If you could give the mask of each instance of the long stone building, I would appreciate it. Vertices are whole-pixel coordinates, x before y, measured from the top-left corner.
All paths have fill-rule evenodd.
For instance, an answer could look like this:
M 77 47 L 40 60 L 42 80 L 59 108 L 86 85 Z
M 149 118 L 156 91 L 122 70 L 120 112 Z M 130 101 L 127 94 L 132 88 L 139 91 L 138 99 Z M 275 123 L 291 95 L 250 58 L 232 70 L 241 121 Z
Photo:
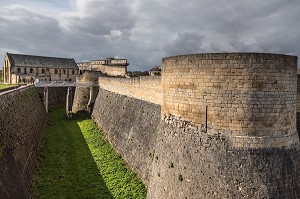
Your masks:
M 87 71 L 99 71 L 109 76 L 125 76 L 127 72 L 127 67 L 129 64 L 127 61 L 127 59 L 121 59 L 109 58 L 105 58 L 107 59 L 99 60 L 93 60 L 89 62 L 81 62 L 77 63 L 78 66 L 80 71 L 82 72 Z
M 74 59 L 68 58 L 49 57 L 43 56 L 28 55 L 18 54 L 6 53 L 3 66 L 3 83 L 13 84 L 14 83 L 25 83 L 32 82 L 37 79 L 40 81 L 76 81 L 76 77 L 78 74 L 78 68 L 76 63 Z

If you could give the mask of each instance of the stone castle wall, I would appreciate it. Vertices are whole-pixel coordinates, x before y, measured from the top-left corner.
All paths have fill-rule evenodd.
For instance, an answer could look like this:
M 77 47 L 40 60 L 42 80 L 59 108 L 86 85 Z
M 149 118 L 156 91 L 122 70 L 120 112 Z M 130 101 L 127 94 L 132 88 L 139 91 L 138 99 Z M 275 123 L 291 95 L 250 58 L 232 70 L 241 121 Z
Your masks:
M 102 128 L 107 137 L 110 142 L 119 153 L 131 169 L 136 172 L 146 185 L 148 185 L 150 178 L 152 161 L 154 156 L 154 144 L 156 136 L 156 133 L 159 127 L 160 117 L 160 106 L 155 104 L 129 97 L 105 90 L 100 88 L 95 104 L 92 115 L 93 119 L 100 128 Z
M 162 96 L 161 77 L 159 76 L 141 76 L 143 77 L 125 78 L 119 78 L 103 77 L 99 78 L 98 82 L 100 87 L 106 90 L 131 97 L 132 97 L 160 105 L 162 102 Z
M 98 83 L 100 87 L 93 111 L 92 117 L 130 167 L 138 174 L 148 187 L 148 193 L 147 198 L 300 198 L 300 147 L 296 127 L 296 115 L 297 83 L 296 68 L 297 58 L 293 56 L 255 53 L 224 53 L 222 54 L 205 54 L 176 56 L 163 59 L 162 82 L 154 80 L 154 87 L 145 80 L 145 87 L 160 90 L 161 100 L 155 100 L 145 95 L 153 95 L 147 92 L 136 79 L 99 78 Z
M 98 87 L 98 78 L 103 76 L 101 72 L 89 71 L 85 71 L 84 73 L 76 78 L 76 88 L 74 96 L 74 102 L 72 107 L 72 111 L 74 112 L 81 111 L 88 111 L 88 105 L 90 101 L 91 95 L 93 92 L 91 94 L 92 87 Z M 96 91 L 97 91 L 97 89 L 93 89 Z M 94 93 L 95 95 L 98 93 Z
M 29 187 L 36 162 L 38 145 L 46 122 L 46 112 L 42 102 L 42 99 L 37 89 L 32 86 L 28 86 L 5 92 L 0 94 L 0 169 L 0 194 L 1 198 L 29 198 Z
M 199 132 L 193 129 L 184 127 L 178 127 L 162 122 L 160 129 L 157 133 L 157 136 L 154 155 L 155 159 L 152 164 L 152 173 L 148 191 L 147 198 L 152 199 L 178 198 L 182 199 L 187 198 L 193 199 L 206 198 L 222 199 L 225 198 L 248 198 L 254 199 L 269 198 L 296 199 L 300 197 L 300 150 L 299 145 L 289 148 L 240 148 L 232 147 L 229 140 L 225 137 L 219 136 L 211 136 L 204 132 Z

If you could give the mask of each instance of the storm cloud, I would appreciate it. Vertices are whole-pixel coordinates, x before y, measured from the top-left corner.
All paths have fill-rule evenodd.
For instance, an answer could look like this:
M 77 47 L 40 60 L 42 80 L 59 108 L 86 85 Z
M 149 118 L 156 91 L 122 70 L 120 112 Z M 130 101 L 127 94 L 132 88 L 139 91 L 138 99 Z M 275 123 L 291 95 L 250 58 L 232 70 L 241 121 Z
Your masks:
M 299 45 L 300 41 L 300 27 L 297 22 L 300 17 L 300 1 L 294 0 L 285 1 L 281 0 L 247 0 L 243 1 L 231 0 L 190 0 L 185 2 L 178 0 L 76 0 L 47 1 L 27 0 L 26 2 L 18 0 L 3 0 L 0 7 L 0 56 L 2 60 L 6 52 L 66 57 L 73 57 L 77 61 L 83 61 L 108 57 L 114 57 L 127 58 L 130 64 L 129 70 L 146 70 L 155 65 L 160 65 L 162 57 L 180 54 L 214 52 L 229 52 L 244 51 L 267 52 L 300 55 Z

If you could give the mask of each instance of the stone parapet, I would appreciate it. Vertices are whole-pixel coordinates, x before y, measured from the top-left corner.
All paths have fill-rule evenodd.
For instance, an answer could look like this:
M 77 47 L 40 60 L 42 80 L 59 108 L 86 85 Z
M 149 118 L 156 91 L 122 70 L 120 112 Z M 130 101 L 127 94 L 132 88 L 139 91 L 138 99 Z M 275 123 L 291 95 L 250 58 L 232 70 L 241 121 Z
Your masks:
M 161 105 L 162 101 L 162 96 L 161 77 L 159 76 L 141 76 L 143 77 L 125 78 L 100 77 L 98 81 L 100 87 L 106 90 L 131 97 L 132 97 L 153 103 Z

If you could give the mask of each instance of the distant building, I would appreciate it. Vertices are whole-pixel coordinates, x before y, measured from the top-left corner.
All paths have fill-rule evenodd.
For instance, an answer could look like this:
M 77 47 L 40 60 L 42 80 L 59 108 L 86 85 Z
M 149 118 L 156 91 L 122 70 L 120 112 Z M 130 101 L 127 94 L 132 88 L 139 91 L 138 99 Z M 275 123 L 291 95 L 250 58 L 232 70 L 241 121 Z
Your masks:
M 157 66 L 153 67 L 153 68 L 149 70 L 149 75 L 152 76 L 161 76 L 161 68 L 158 66 Z
M 104 74 L 106 74 L 110 76 L 125 76 L 127 72 L 127 66 L 129 65 L 127 61 L 127 59 L 121 59 L 109 58 L 105 58 L 107 59 L 99 60 L 94 60 L 90 62 L 81 62 L 77 63 L 77 67 L 78 66 L 81 73 L 85 71 L 100 71 Z
M 10 83 L 8 84 L 17 83 L 27 83 L 32 82 L 37 79 L 41 81 L 76 81 L 76 77 L 78 74 L 78 68 L 76 63 L 74 59 L 64 58 L 50 57 L 30 55 L 14 54 L 10 53 L 6 53 L 3 66 L 3 73 L 2 75 L 3 79 L 3 83 Z

